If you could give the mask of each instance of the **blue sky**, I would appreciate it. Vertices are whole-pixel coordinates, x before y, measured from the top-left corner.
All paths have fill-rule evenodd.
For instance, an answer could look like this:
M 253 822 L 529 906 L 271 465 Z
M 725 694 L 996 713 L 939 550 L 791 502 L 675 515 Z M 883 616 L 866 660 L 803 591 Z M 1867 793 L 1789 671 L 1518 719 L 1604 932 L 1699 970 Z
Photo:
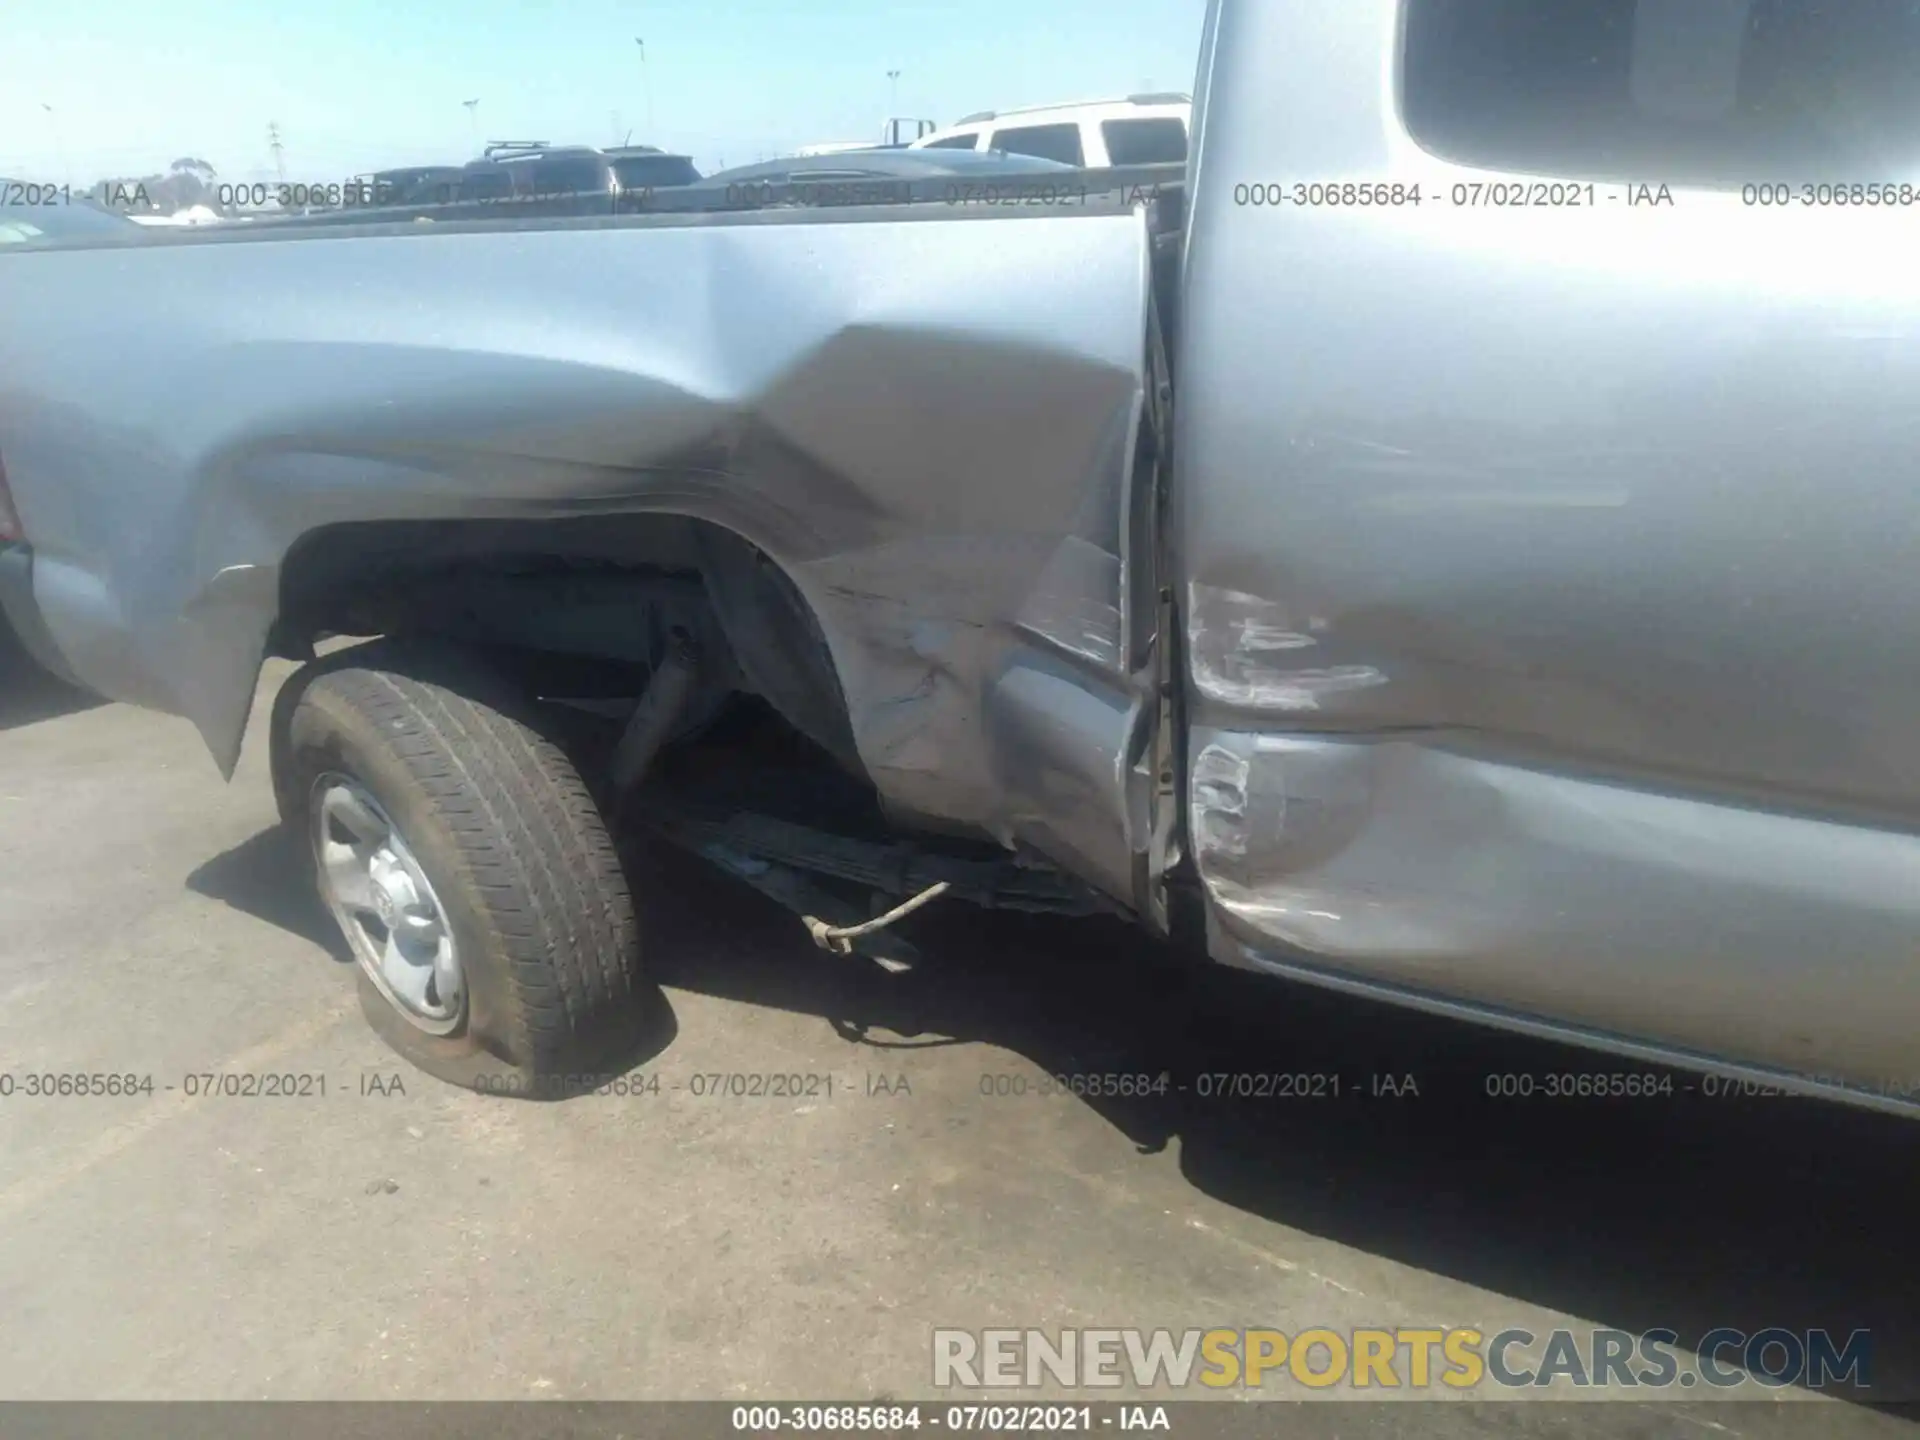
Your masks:
M 1205 0 L 552 0 L 252 0 L 24 0 L 36 13 L 6 35 L 8 82 L 0 90 L 0 175 L 87 185 L 104 176 L 152 173 L 178 156 L 199 155 L 230 180 L 273 177 L 268 124 L 278 123 L 288 177 L 326 182 L 385 165 L 465 161 L 477 150 L 473 136 L 605 144 L 622 136 L 690 153 L 709 170 L 823 141 L 876 139 L 890 107 L 887 70 L 900 69 L 898 113 L 951 122 L 967 111 L 1125 94 L 1140 89 L 1191 90 Z M 477 126 L 461 102 L 478 97 Z

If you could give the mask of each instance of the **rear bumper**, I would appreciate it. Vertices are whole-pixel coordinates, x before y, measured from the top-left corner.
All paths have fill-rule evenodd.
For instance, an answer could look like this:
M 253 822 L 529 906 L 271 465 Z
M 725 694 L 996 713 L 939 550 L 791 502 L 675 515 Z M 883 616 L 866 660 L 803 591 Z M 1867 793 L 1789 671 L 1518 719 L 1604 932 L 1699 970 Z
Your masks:
M 48 631 L 33 590 L 33 553 L 29 545 L 0 543 L 0 608 L 14 633 L 35 662 L 62 680 L 77 685 L 78 681 L 66 664 Z

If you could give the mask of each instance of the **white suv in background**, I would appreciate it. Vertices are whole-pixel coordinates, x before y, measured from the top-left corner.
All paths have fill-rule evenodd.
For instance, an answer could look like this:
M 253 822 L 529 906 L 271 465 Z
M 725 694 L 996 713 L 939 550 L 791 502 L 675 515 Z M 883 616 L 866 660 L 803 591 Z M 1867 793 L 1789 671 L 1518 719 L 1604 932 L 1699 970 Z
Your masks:
M 1190 96 L 1170 93 L 1137 95 L 1114 101 L 1025 108 L 1003 112 L 981 112 L 912 142 L 909 148 L 1000 150 L 1089 168 L 1185 162 L 1192 106 Z

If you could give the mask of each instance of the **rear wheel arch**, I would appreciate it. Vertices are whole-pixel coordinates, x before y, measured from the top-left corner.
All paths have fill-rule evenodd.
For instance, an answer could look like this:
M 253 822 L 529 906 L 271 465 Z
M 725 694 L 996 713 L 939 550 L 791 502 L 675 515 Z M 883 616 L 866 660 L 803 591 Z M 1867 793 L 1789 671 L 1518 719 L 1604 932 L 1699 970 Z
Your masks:
M 434 577 L 544 563 L 560 566 L 599 565 L 628 569 L 636 576 L 697 572 L 716 622 L 748 684 L 802 733 L 857 773 L 861 769 L 840 669 L 818 612 L 792 568 L 743 531 L 702 516 L 651 511 L 567 519 L 349 522 L 305 532 L 289 547 L 280 567 L 278 611 L 267 642 L 270 654 L 310 660 L 314 643 L 328 634 L 407 634 L 409 623 L 400 595 L 408 584 L 433 583 Z

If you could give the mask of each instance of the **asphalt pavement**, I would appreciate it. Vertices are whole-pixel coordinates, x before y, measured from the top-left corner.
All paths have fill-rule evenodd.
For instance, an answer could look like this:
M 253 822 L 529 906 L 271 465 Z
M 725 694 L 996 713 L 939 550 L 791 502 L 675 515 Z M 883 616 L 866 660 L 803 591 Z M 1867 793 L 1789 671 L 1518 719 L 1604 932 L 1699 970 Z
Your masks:
M 903 976 L 816 950 L 793 918 L 733 881 L 673 852 L 634 852 L 658 1034 L 620 1093 L 538 1104 L 470 1095 L 396 1063 L 360 1019 L 347 960 L 274 824 L 259 721 L 286 665 L 271 666 L 238 777 L 224 784 L 186 721 L 90 700 L 0 655 L 0 1091 L 0 1393 L 3 1399 L 320 1400 L 952 1399 L 933 1385 L 933 1328 L 1527 1328 L 1871 1330 L 1876 1400 L 1920 1398 L 1920 1129 L 1886 1117 L 1773 1098 L 1496 1099 L 1488 1076 L 1620 1071 L 1621 1063 L 1229 972 L 1187 969 L 1125 927 L 931 907 L 908 924 L 927 961 Z M 1789 1387 L 1768 1399 L 1701 1404 L 1679 1390 L 1573 1403 L 1319 1403 L 1275 1413 L 1276 1434 L 1898 1435 L 1911 1429 L 1902 1415 Z M 1335 1076 L 1339 1094 L 1222 1098 L 1226 1075 Z M 133 1076 L 134 1094 L 27 1096 L 22 1076 Z M 1173 1076 L 1164 1094 L 1078 1095 L 1072 1076 Z M 220 1077 L 268 1075 L 295 1094 L 241 1093 Z

